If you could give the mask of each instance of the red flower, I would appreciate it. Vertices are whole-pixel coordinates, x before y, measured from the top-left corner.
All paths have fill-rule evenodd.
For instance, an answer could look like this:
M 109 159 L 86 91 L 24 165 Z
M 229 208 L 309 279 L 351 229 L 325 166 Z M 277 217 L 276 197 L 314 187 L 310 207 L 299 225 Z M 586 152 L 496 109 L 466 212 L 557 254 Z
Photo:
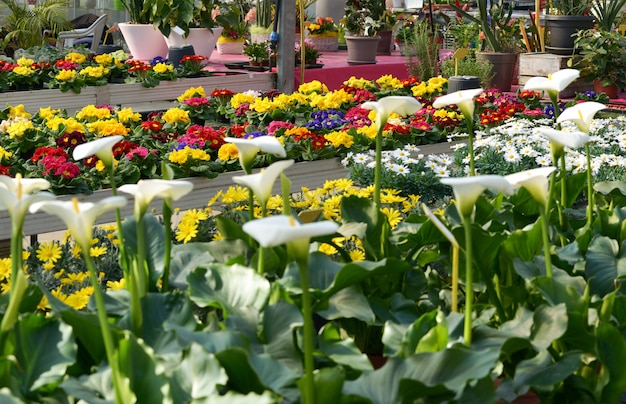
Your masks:
M 153 132 L 158 132 L 162 130 L 163 125 L 159 121 L 153 120 L 142 121 L 141 125 L 143 129 L 149 130 Z

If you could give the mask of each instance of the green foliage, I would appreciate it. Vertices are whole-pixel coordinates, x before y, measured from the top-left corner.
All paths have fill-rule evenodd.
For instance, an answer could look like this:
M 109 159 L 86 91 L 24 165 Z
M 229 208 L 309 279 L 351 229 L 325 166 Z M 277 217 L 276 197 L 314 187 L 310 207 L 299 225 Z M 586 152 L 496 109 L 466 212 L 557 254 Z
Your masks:
M 626 46 L 626 38 L 618 32 L 598 29 L 590 29 L 576 32 L 574 46 L 579 51 L 580 59 L 572 58 L 569 63 L 573 64 L 577 67 L 581 68 L 581 76 L 587 81 L 592 81 L 596 79 L 602 80 L 602 85 L 615 85 L 619 88 L 626 86 L 626 54 L 622 51 Z
M 440 64 L 440 70 L 443 77 L 449 78 L 456 75 L 461 76 L 472 76 L 479 77 L 482 88 L 487 88 L 490 81 L 493 75 L 492 72 L 493 65 L 486 60 L 477 58 L 474 51 L 471 51 L 469 55 L 464 58 L 458 59 L 458 66 L 455 62 L 455 59 L 451 57 L 443 60 Z
M 412 31 L 408 37 L 406 45 L 414 52 L 408 52 L 407 58 L 407 62 L 410 75 L 418 78 L 423 81 L 436 76 L 438 69 L 438 62 L 440 45 L 436 41 L 426 20 L 422 20 L 415 23 Z

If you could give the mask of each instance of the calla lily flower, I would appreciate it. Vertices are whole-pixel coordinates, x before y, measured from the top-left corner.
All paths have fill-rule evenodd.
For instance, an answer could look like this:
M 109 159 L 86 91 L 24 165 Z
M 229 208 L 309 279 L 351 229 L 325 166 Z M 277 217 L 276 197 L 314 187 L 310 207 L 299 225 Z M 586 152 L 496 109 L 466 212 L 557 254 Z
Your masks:
M 589 133 L 591 123 L 596 113 L 601 110 L 606 109 L 606 105 L 596 102 L 589 101 L 591 102 L 586 102 L 580 103 L 568 108 L 561 113 L 556 122 L 570 121 L 576 124 L 579 130 L 584 133 Z
M 127 184 L 120 186 L 119 191 L 134 195 L 135 199 L 135 203 L 134 212 L 137 219 L 141 218 L 145 213 L 148 207 L 154 198 L 161 198 L 175 201 L 181 198 L 193 190 L 193 183 L 186 181 L 174 181 L 158 179 L 149 179 L 147 180 L 141 180 L 136 184 Z
M 0 175 L 0 210 L 7 210 L 11 219 L 13 229 L 17 231 L 22 228 L 22 224 L 30 206 L 35 203 L 41 201 L 54 199 L 55 197 L 52 193 L 46 192 L 37 192 L 49 188 L 50 184 L 47 180 L 41 179 L 24 179 L 19 176 L 12 178 L 4 175 Z
M 461 111 L 466 120 L 473 123 L 474 109 L 475 107 L 474 102 L 474 98 L 483 92 L 482 88 L 463 90 L 438 97 L 433 103 L 433 107 L 438 109 L 450 105 L 457 105 Z
M 444 178 L 440 179 L 441 183 L 451 186 L 455 196 L 457 209 L 462 217 L 469 217 L 473 212 L 476 201 L 486 188 L 496 192 L 502 192 L 508 194 L 512 194 L 514 189 L 510 182 L 505 177 L 497 175 L 481 175 L 475 176 L 456 178 L 458 177 Z
M 88 251 L 91 244 L 93 229 L 97 217 L 106 212 L 124 206 L 127 202 L 126 198 L 119 196 L 112 196 L 103 199 L 96 203 L 88 202 L 80 202 L 76 199 L 69 201 L 51 200 L 34 203 L 30 208 L 31 213 L 41 210 L 58 217 L 64 222 L 73 236 L 79 246 L 84 250 Z
M 550 94 L 550 98 L 558 96 L 558 93 L 562 91 L 580 76 L 580 71 L 576 69 L 563 69 L 546 77 L 533 77 L 528 80 L 524 86 L 524 90 L 545 91 Z
M 253 238 L 263 247 L 273 247 L 304 239 L 309 240 L 313 237 L 334 234 L 339 227 L 337 223 L 330 221 L 324 221 L 301 224 L 291 216 L 282 215 L 278 215 L 250 221 L 243 225 L 243 230 Z
M 271 195 L 273 186 L 275 181 L 282 172 L 289 167 L 294 164 L 294 160 L 282 160 L 274 163 L 257 173 L 240 176 L 235 176 L 231 179 L 237 184 L 246 186 L 250 188 L 263 207 L 265 206 Z
M 577 149 L 585 145 L 591 138 L 586 133 L 575 131 L 564 131 L 555 129 L 548 127 L 541 127 L 536 129 L 541 135 L 549 139 L 551 144 L 553 154 L 558 157 L 563 153 L 563 146 L 573 149 Z
M 390 96 L 382 98 L 377 101 L 369 101 L 362 104 L 361 107 L 365 109 L 376 111 L 376 128 L 379 130 L 384 127 L 391 113 L 396 113 L 402 116 L 406 116 L 414 114 L 420 109 L 422 108 L 422 104 L 413 97 L 405 96 Z
M 536 202 L 545 207 L 547 205 L 549 184 L 548 178 L 556 168 L 554 167 L 542 167 L 511 174 L 504 177 L 510 182 L 512 186 L 516 188 L 521 187 L 525 188 L 531 195 Z
M 249 174 L 255 157 L 261 151 L 283 158 L 286 157 L 286 152 L 283 146 L 274 136 L 259 136 L 254 138 L 248 139 L 228 137 L 224 138 L 224 141 L 235 144 L 238 150 L 240 163 L 245 172 Z
M 113 154 L 112 150 L 115 144 L 124 139 L 124 137 L 120 135 L 114 135 L 116 136 L 111 136 L 100 138 L 96 140 L 81 144 L 76 147 L 73 152 L 73 158 L 76 160 L 80 160 L 95 155 L 104 163 L 106 167 L 111 167 L 113 163 Z

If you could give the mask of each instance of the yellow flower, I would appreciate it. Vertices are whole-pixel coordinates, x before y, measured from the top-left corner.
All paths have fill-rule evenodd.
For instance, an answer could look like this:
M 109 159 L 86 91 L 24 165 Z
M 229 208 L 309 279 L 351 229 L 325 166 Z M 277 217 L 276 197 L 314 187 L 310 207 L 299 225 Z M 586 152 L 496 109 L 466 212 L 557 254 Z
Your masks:
M 338 219 L 340 216 L 340 209 L 341 195 L 336 195 L 331 197 L 324 201 L 323 206 L 323 216 L 328 220 Z
M 64 60 L 73 62 L 79 64 L 80 64 L 86 61 L 86 55 L 76 52 L 70 52 L 65 56 Z
M 427 83 L 425 82 L 421 82 L 418 84 L 414 85 L 411 87 L 412 95 L 415 97 L 420 97 L 424 96 L 428 93 L 427 88 Z
M 382 76 L 376 80 L 376 82 L 382 90 L 383 89 L 388 89 L 392 90 L 399 89 L 404 87 L 402 81 L 396 78 L 391 75 L 384 75 Z
M 88 277 L 88 274 L 85 272 L 82 272 L 78 273 L 68 273 L 65 277 L 60 280 L 61 284 L 66 285 L 82 284 Z
M 100 78 L 109 74 L 109 69 L 103 66 L 88 66 L 80 70 L 79 74 L 81 75 L 90 77 L 95 78 Z
M 369 126 L 364 126 L 360 128 L 357 129 L 357 133 L 366 137 L 370 139 L 375 139 L 377 135 L 377 132 L 376 127 L 374 124 Z
M 17 65 L 24 67 L 29 67 L 33 65 L 35 60 L 21 56 L 16 62 Z
M 42 118 L 47 120 L 60 113 L 59 109 L 52 110 L 50 106 L 45 108 L 40 108 L 39 111 L 39 116 Z
M 212 240 L 214 241 L 221 240 L 223 239 L 223 235 L 219 232 L 218 232 L 213 236 Z
M 173 65 L 165 63 L 159 63 L 153 66 L 153 70 L 157 73 L 161 74 L 168 73 L 173 71 Z
M 230 186 L 222 195 L 222 202 L 225 204 L 231 204 L 240 202 L 247 201 L 248 197 L 248 189 L 240 186 Z
M 237 146 L 232 143 L 224 143 L 218 151 L 218 159 L 225 161 L 230 161 L 238 159 L 239 156 Z
M 29 76 L 33 74 L 35 72 L 34 71 L 31 67 L 23 66 L 17 66 L 12 70 L 13 72 L 14 73 L 21 76 Z
M 231 97 L 230 102 L 231 106 L 236 109 L 243 104 L 249 104 L 254 103 L 255 99 L 254 95 L 247 93 L 237 93 Z
M 64 81 L 68 81 L 73 80 L 76 75 L 76 70 L 62 70 L 59 72 L 54 77 L 55 80 Z
M 106 53 L 98 55 L 97 54 L 94 58 L 95 62 L 101 65 L 107 66 L 111 66 L 113 63 L 113 58 L 110 54 Z
M 93 257 L 98 257 L 107 253 L 107 251 L 108 251 L 106 246 L 96 246 L 90 248 L 90 256 Z
M 335 131 L 324 135 L 325 140 L 331 143 L 334 148 L 339 148 L 341 147 L 350 148 L 354 143 L 353 137 L 346 132 L 340 131 Z
M 313 80 L 313 81 L 301 84 L 298 89 L 298 92 L 305 94 L 309 94 L 314 92 L 317 93 L 324 93 L 328 92 L 328 87 L 323 83 L 317 80 Z
M 62 257 L 62 249 L 58 242 L 52 241 L 48 241 L 50 242 L 45 242 L 41 243 L 36 251 L 36 256 L 41 262 L 45 262 L 50 261 L 54 263 Z
M 53 269 L 54 269 L 55 265 L 54 262 L 50 261 L 46 261 L 48 262 L 43 263 L 42 267 L 44 268 L 42 269 L 49 271 Z
M 349 255 L 352 261 L 355 262 L 361 261 L 365 260 L 365 254 L 363 250 L 357 249 L 358 250 L 353 250 L 349 252 Z
M 77 119 L 83 120 L 106 119 L 111 117 L 111 112 L 109 108 L 99 108 L 94 105 L 95 104 L 91 104 L 84 107 L 79 111 L 75 115 Z
M 106 286 L 108 290 L 121 290 L 126 287 L 125 286 L 126 280 L 123 278 L 118 281 L 107 281 L 107 282 Z
M 31 118 L 31 114 L 25 110 L 25 108 L 23 104 L 19 104 L 16 106 L 11 106 L 9 109 L 9 115 L 8 113 L 9 118 L 13 118 L 18 117 L 27 118 L 27 119 Z
M 8 151 L 2 147 L 0 145 L 0 161 L 2 161 L 4 159 L 9 159 L 11 156 L 12 158 L 13 153 Z
M 392 229 L 396 227 L 402 220 L 401 212 L 396 209 L 392 208 L 383 208 L 382 207 L 381 212 L 385 214 Z
M 10 139 L 21 139 L 26 131 L 34 128 L 33 123 L 28 120 L 21 120 L 21 119 L 13 122 L 7 129 L 8 134 Z
M 10 258 L 0 258 L 0 281 L 5 281 L 9 279 L 11 274 L 12 267 L 11 260 Z
M 182 219 L 181 218 L 181 222 L 186 222 L 197 223 L 201 221 L 206 220 L 208 219 L 208 215 L 206 211 L 202 210 L 195 209 L 191 209 L 191 210 L 186 211 Z
M 267 209 L 272 210 L 281 210 L 282 212 L 283 204 L 283 199 L 281 195 L 274 195 L 269 198 L 267 202 Z
M 173 124 L 180 123 L 186 124 L 191 122 L 189 115 L 189 111 L 183 110 L 179 108 L 170 108 L 163 114 L 162 119 L 167 123 Z
M 349 87 L 357 88 L 358 89 L 362 89 L 375 88 L 375 86 L 372 82 L 372 81 L 362 78 L 358 79 L 354 76 L 353 76 L 348 79 L 349 80 L 343 82 L 343 84 Z
M 140 113 L 136 112 L 133 111 L 132 108 L 123 108 L 118 111 L 117 112 L 117 117 L 118 121 L 124 124 L 126 124 L 130 122 L 139 122 L 142 120 L 141 115 Z
M 177 231 L 175 232 L 176 240 L 185 244 L 189 242 L 197 236 L 198 231 L 198 227 L 197 222 L 188 221 L 184 221 L 179 223 L 177 227 Z
M 197 86 L 199 87 L 192 87 L 187 90 L 181 95 L 177 98 L 177 101 L 181 103 L 188 99 L 195 97 L 206 97 L 205 89 L 201 86 Z
M 112 136 L 119 135 L 126 136 L 130 131 L 130 129 L 126 127 L 115 119 L 113 117 L 112 119 L 100 120 L 86 124 L 90 133 L 93 133 L 102 136 Z
M 77 291 L 70 295 L 65 299 L 65 303 L 76 310 L 80 310 L 86 307 L 93 292 L 93 286 L 87 286 Z
M 329 244 L 325 243 L 323 243 L 318 247 L 318 251 L 323 253 L 327 255 L 333 255 L 338 253 L 337 249 L 333 246 Z
M 82 123 L 78 122 L 75 118 L 72 117 L 68 118 L 58 117 L 54 117 L 46 121 L 46 126 L 50 129 L 54 131 L 59 131 L 64 124 L 64 132 L 70 133 L 75 131 L 85 133 L 85 129 Z

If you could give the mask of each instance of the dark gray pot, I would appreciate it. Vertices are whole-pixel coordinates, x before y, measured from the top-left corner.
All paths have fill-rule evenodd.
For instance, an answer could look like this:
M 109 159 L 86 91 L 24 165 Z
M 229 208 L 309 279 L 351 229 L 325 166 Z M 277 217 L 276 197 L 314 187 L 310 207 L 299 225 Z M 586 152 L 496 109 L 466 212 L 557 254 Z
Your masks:
M 589 29 L 593 28 L 596 17 L 583 15 L 581 16 L 554 15 L 545 15 L 546 29 L 548 33 L 548 44 L 545 49 L 552 53 L 565 55 L 572 54 L 574 47 L 574 40 L 573 36 L 577 31 Z

